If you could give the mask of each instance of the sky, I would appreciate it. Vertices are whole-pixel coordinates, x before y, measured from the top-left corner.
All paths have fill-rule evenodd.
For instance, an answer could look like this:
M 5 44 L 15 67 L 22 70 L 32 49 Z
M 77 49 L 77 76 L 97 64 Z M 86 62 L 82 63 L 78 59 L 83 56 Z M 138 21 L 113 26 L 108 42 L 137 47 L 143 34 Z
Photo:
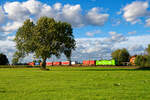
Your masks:
M 76 40 L 77 47 L 75 51 L 73 51 L 72 56 L 72 60 L 75 61 L 90 60 L 111 59 L 111 52 L 117 49 L 125 48 L 129 51 L 131 55 L 140 54 L 144 54 L 145 50 L 150 42 L 150 0 L 92 0 L 0 0 L 0 52 L 5 53 L 11 62 L 13 54 L 16 51 L 15 44 L 13 41 L 16 32 L 18 28 L 22 26 L 23 22 L 27 19 L 31 19 L 34 23 L 42 16 L 46 16 L 51 17 L 58 21 L 63 21 L 67 22 L 71 24 L 73 28 L 73 34 Z M 59 60 L 53 57 L 47 61 L 55 61 L 59 61 L 66 60 L 63 54 Z M 24 58 L 23 62 L 27 62 L 33 60 L 32 54 Z

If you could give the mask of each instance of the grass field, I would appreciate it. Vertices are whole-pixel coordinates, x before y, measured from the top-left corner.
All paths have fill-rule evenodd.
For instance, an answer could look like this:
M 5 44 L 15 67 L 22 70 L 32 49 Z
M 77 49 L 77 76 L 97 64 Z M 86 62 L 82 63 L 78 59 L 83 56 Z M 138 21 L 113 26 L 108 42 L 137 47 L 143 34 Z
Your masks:
M 75 68 L 59 67 L 51 67 L 49 71 L 41 71 L 40 69 L 34 68 L 0 68 L 0 100 L 150 100 L 150 70 L 138 70 L 122 68 L 110 68 L 88 67 L 79 67 Z

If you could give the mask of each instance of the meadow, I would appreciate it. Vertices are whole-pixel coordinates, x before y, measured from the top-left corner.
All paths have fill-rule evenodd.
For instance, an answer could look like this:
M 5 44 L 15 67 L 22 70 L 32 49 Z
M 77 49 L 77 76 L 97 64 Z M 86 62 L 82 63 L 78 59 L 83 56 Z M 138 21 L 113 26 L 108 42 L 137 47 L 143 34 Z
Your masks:
M 111 68 L 89 67 L 51 67 L 50 66 L 49 71 L 43 71 L 37 68 L 0 68 L 0 100 L 150 100 L 150 70 L 140 70 L 124 68 Z

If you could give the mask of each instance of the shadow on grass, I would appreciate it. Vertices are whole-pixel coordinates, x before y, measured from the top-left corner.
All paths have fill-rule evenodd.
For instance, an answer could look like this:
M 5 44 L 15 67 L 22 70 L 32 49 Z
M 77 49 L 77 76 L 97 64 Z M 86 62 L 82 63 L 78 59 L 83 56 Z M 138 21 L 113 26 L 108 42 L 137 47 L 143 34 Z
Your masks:
M 140 67 L 138 68 L 131 69 L 129 68 L 115 68 L 117 69 L 113 68 L 111 70 L 111 68 L 97 69 L 83 69 L 83 71 L 150 71 L 150 67 Z
M 68 67 L 68 70 L 64 70 L 66 69 L 62 70 L 64 69 L 60 70 L 57 70 L 58 71 L 150 71 L 150 67 L 140 67 L 138 68 L 87 68 L 73 69 L 69 69 Z M 52 71 L 56 71 L 56 70 L 52 70 Z
M 139 67 L 141 68 L 137 68 L 136 70 L 150 70 L 150 67 Z

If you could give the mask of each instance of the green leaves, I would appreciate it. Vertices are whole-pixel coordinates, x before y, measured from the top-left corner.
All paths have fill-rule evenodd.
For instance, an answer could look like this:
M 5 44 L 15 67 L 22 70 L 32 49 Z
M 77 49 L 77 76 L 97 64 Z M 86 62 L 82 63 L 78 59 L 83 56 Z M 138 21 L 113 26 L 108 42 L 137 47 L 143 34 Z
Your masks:
M 29 19 L 25 21 L 23 26 L 19 28 L 16 34 L 15 40 L 14 40 L 16 43 L 16 47 L 19 52 L 21 51 L 23 55 L 26 55 L 30 53 L 34 53 L 37 58 L 41 58 L 44 60 L 51 57 L 53 55 L 57 56 L 55 57 L 60 57 L 61 53 L 64 53 L 69 60 L 71 56 L 71 51 L 75 49 L 75 45 L 76 45 L 73 34 L 72 33 L 72 29 L 71 25 L 65 22 L 58 22 L 56 21 L 52 18 L 45 17 L 41 17 L 37 22 L 35 25 L 32 21 L 29 20 Z M 21 57 L 23 57 L 22 55 Z
M 111 53 L 113 54 L 111 54 L 113 59 L 115 59 L 117 61 L 118 65 L 122 65 L 122 62 L 128 62 L 129 60 L 130 55 L 128 51 L 124 48 L 122 49 L 118 49 L 115 51 Z
M 9 64 L 9 63 L 8 59 L 6 55 L 2 53 L 0 53 L 0 65 L 5 65 Z
M 148 48 L 146 48 L 146 50 L 149 56 L 150 56 L 150 45 L 149 43 Z

